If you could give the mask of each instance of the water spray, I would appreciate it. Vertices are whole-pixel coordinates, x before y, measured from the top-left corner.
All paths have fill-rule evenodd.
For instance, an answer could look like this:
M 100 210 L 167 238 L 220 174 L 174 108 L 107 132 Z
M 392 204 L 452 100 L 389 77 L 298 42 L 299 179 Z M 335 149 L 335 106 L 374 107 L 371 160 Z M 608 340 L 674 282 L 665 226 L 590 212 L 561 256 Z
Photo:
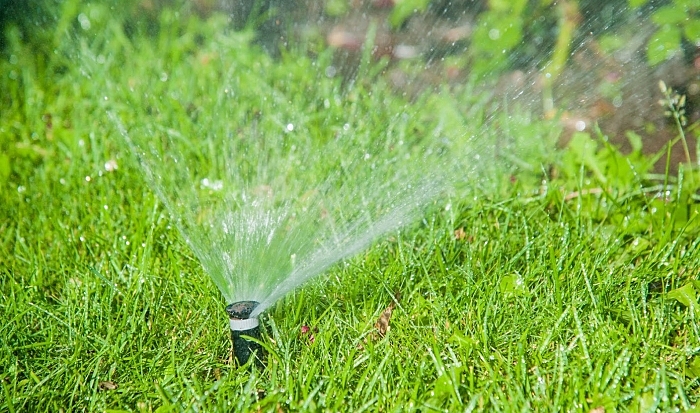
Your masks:
M 231 337 L 234 354 L 240 365 L 245 365 L 249 360 L 251 356 L 256 358 L 256 365 L 262 366 L 263 351 L 259 343 L 248 339 L 247 337 L 259 340 L 260 338 L 259 321 L 257 317 L 250 317 L 250 315 L 259 304 L 257 301 L 241 301 L 227 305 L 226 310 L 230 318 Z

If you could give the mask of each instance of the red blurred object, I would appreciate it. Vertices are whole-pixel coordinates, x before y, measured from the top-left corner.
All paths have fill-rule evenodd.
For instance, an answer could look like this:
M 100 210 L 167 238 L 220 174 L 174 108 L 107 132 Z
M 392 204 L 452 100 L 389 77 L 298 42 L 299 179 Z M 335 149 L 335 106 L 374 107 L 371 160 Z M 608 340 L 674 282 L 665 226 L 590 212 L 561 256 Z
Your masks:
M 371 5 L 375 8 L 382 9 L 389 8 L 393 8 L 395 4 L 395 0 L 373 0 Z

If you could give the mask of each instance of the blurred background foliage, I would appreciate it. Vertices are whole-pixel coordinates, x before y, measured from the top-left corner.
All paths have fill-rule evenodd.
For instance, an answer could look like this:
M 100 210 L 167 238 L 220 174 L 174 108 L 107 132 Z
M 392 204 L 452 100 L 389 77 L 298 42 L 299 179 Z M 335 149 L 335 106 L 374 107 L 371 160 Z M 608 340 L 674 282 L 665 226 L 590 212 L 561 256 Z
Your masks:
M 3 50 L 7 49 L 9 36 L 16 30 L 24 41 L 33 43 L 36 52 L 54 51 L 65 37 L 108 18 L 122 21 L 128 34 L 140 29 L 154 35 L 158 33 L 158 13 L 165 8 L 173 9 L 183 18 L 192 14 L 206 16 L 218 12 L 227 13 L 235 29 L 257 28 L 259 41 L 274 53 L 300 41 L 289 41 L 295 37 L 305 41 L 329 32 L 329 28 L 340 24 L 349 26 L 356 14 L 389 30 L 390 42 L 409 44 L 441 34 L 440 43 L 421 50 L 426 57 L 466 54 L 468 63 L 476 65 L 475 71 L 524 67 L 535 62 L 559 72 L 574 48 L 587 38 L 614 35 L 617 41 L 608 40 L 608 44 L 620 46 L 629 40 L 620 26 L 626 26 L 634 32 L 644 28 L 646 56 L 651 66 L 679 56 L 688 59 L 697 58 L 700 42 L 700 3 L 694 0 L 462 0 L 326 0 L 319 2 L 304 0 L 97 0 L 91 1 L 69 0 L 0 0 L 0 23 L 3 33 L 0 44 Z M 324 40 L 332 45 L 349 48 L 356 45 L 330 38 Z M 440 30 L 446 24 L 454 29 L 445 33 Z M 362 41 L 365 33 L 352 33 Z M 375 47 L 380 47 L 382 41 L 375 38 Z M 357 30 L 366 29 L 366 25 L 358 25 Z M 551 59 L 545 62 L 543 53 Z M 643 19 L 645 27 L 639 26 Z
M 625 131 L 639 133 L 648 152 L 656 152 L 677 133 L 656 103 L 662 98 L 656 85 L 660 79 L 686 98 L 684 110 L 689 126 L 689 144 L 693 147 L 700 111 L 700 4 L 695 0 L 327 0 L 64 0 L 0 0 L 0 63 L 4 78 L 0 106 L 33 104 L 24 100 L 19 73 L 33 73 L 32 81 L 45 83 L 42 88 L 49 93 L 57 87 L 57 79 L 79 60 L 79 46 L 105 38 L 96 34 L 106 30 L 125 38 L 113 40 L 128 42 L 134 35 L 160 37 L 176 34 L 175 38 L 199 41 L 186 35 L 189 19 L 206 18 L 218 13 L 227 17 L 230 29 L 249 31 L 258 45 L 273 57 L 286 53 L 301 53 L 313 57 L 329 47 L 335 49 L 334 72 L 350 80 L 367 68 L 367 60 L 373 60 L 397 90 L 406 93 L 482 80 L 500 94 L 520 97 L 534 113 L 549 117 L 559 116 L 571 134 L 599 122 L 604 133 L 630 151 Z M 19 122 L 46 122 L 35 116 L 31 119 L 14 119 Z M 0 138 L 0 147 L 4 152 L 8 145 Z M 5 169 L 0 158 L 0 177 Z

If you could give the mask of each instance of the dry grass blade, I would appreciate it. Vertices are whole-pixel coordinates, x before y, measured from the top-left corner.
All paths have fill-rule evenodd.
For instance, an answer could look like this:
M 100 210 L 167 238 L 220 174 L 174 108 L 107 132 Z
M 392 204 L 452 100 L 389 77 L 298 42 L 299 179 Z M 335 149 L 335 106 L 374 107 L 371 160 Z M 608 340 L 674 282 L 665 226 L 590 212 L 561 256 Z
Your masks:
M 393 301 L 382 313 L 375 324 L 375 326 L 380 337 L 384 337 L 390 328 L 390 320 L 395 304 Z
M 110 381 L 103 381 L 98 383 L 98 386 L 99 390 L 104 391 L 110 391 L 115 390 L 118 388 L 118 384 L 115 383 Z

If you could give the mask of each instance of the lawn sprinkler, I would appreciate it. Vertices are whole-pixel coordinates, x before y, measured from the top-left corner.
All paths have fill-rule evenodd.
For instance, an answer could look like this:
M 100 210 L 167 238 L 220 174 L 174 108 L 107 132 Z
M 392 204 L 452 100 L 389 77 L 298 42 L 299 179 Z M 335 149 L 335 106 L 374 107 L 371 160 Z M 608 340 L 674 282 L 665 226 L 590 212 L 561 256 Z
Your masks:
M 248 338 L 260 339 L 259 321 L 257 317 L 249 317 L 253 310 L 257 307 L 259 303 L 255 301 L 241 301 L 227 305 L 226 310 L 230 318 L 231 337 L 234 354 L 240 365 L 245 365 L 251 356 L 256 357 L 256 365 L 262 366 L 263 351 L 259 343 L 249 340 Z

